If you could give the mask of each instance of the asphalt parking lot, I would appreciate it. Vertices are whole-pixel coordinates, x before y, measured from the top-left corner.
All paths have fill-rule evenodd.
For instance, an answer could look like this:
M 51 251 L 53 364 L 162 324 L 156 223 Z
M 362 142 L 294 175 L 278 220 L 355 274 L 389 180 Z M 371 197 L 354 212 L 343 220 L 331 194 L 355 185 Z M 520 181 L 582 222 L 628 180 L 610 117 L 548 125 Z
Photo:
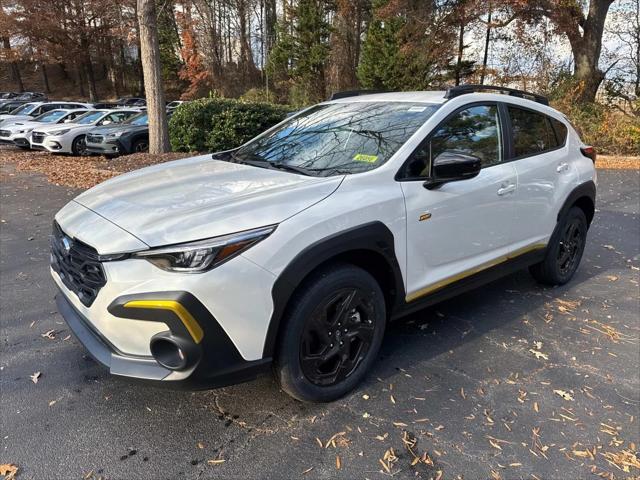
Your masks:
M 524 271 L 412 316 L 390 327 L 375 369 L 351 396 L 329 405 L 300 404 L 282 393 L 270 377 L 214 391 L 180 392 L 156 389 L 109 376 L 76 342 L 54 307 L 54 286 L 48 271 L 48 238 L 53 214 L 78 192 L 47 183 L 41 175 L 16 172 L 10 164 L 4 164 L 1 177 L 0 341 L 0 462 L 19 466 L 18 479 L 171 479 L 394 478 L 537 479 L 632 478 L 640 474 L 636 453 L 640 444 L 640 289 L 640 172 L 636 170 L 600 170 L 597 212 L 581 267 L 570 285 L 553 289 L 540 287 Z M 37 384 L 30 377 L 40 371 Z

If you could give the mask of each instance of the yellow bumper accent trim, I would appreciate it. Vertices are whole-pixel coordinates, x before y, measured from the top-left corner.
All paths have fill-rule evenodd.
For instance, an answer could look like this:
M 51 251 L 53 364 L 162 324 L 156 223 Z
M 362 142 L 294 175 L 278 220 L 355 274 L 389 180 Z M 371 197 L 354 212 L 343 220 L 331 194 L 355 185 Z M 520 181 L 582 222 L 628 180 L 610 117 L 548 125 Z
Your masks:
M 182 322 L 196 344 L 200 343 L 204 335 L 204 333 L 201 327 L 185 307 L 177 301 L 171 300 L 133 300 L 124 304 L 124 308 L 140 308 L 168 310 L 174 313 Z
M 519 249 L 487 262 L 437 282 L 421 289 L 406 296 L 406 302 L 410 302 L 439 290 L 451 284 L 505 262 L 527 253 L 546 248 L 547 244 L 537 243 Z

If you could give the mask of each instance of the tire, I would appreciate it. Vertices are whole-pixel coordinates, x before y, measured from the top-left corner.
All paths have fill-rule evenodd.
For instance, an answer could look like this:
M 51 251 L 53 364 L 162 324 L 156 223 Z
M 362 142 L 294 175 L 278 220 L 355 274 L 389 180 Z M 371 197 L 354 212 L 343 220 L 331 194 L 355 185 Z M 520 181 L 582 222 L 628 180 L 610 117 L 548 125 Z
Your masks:
M 588 227 L 587 219 L 583 210 L 577 207 L 572 207 L 565 216 L 554 232 L 547 247 L 547 251 L 543 261 L 530 267 L 530 273 L 538 282 L 549 285 L 562 285 L 568 282 L 573 276 L 578 267 L 584 251 Z
M 80 156 L 85 156 L 89 154 L 86 150 L 85 135 L 80 135 L 73 140 L 71 149 L 73 155 Z
M 335 264 L 313 274 L 292 297 L 278 343 L 274 367 L 275 377 L 282 389 L 291 396 L 304 402 L 328 402 L 338 399 L 354 389 L 363 378 L 376 359 L 384 334 L 386 322 L 385 300 L 379 285 L 371 275 L 362 269 L 348 264 Z
M 149 147 L 148 142 L 148 140 L 142 138 L 135 140 L 132 144 L 131 149 L 131 153 L 135 153 L 148 152 Z

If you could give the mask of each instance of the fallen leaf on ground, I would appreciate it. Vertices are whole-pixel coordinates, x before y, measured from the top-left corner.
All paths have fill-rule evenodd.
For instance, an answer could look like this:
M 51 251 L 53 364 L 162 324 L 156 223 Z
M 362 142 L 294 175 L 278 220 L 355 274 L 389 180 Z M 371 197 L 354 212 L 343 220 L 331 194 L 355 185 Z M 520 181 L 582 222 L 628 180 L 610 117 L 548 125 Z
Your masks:
M 532 349 L 529 349 L 529 352 L 533 353 L 534 355 L 537 359 L 541 359 L 548 360 L 548 355 L 540 351 Z
M 40 335 L 44 338 L 52 339 L 55 339 L 55 330 L 50 330 Z
M 30 376 L 31 379 L 34 384 L 37 384 L 39 379 L 41 376 L 41 372 L 38 371 L 31 375 Z
M 0 467 L 0 475 L 4 475 L 5 476 L 5 480 L 13 480 L 15 477 L 18 471 L 18 467 L 16 465 L 12 464 L 1 464 Z
M 553 392 L 560 396 L 564 399 L 569 401 L 573 401 L 574 399 L 572 395 L 564 390 L 556 389 L 557 390 L 553 390 Z

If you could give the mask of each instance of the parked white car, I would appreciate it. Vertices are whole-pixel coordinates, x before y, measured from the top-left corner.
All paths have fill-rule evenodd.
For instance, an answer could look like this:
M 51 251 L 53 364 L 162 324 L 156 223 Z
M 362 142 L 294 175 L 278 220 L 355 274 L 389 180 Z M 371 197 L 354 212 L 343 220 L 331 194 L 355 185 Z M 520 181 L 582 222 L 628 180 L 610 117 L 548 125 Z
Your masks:
M 141 113 L 137 110 L 133 109 L 116 109 L 112 110 L 91 110 L 83 115 L 76 118 L 73 123 L 58 125 L 54 125 L 33 129 L 31 137 L 31 149 L 47 150 L 53 153 L 70 153 L 76 155 L 83 155 L 87 154 L 85 138 L 87 132 L 91 129 L 96 126 L 110 125 L 120 123 L 132 116 Z
M 75 102 L 60 101 L 62 102 L 32 102 L 21 105 L 9 113 L 7 114 L 0 115 L 0 126 L 20 120 L 32 120 L 42 114 L 55 109 L 77 109 L 81 108 L 88 109 L 92 108 L 91 104 Z
M 463 86 L 437 92 L 409 92 L 346 96 L 305 109 L 233 151 L 169 162 L 118 176 L 79 195 L 56 214 L 52 242 L 52 274 L 58 288 L 57 307 L 78 339 L 113 374 L 144 379 L 175 388 L 212 388 L 246 380 L 272 368 L 282 389 L 303 401 L 331 401 L 353 390 L 376 360 L 387 322 L 527 266 L 538 281 L 553 285 L 568 283 L 578 268 L 595 211 L 596 177 L 594 148 L 585 145 L 562 113 L 551 108 L 543 97 L 501 87 Z
M 69 110 L 59 109 L 47 112 L 30 121 L 18 121 L 0 126 L 0 143 L 14 144 L 19 147 L 25 149 L 29 149 L 31 133 L 35 128 L 51 125 L 69 123 L 89 110 L 85 109 L 79 109 Z

